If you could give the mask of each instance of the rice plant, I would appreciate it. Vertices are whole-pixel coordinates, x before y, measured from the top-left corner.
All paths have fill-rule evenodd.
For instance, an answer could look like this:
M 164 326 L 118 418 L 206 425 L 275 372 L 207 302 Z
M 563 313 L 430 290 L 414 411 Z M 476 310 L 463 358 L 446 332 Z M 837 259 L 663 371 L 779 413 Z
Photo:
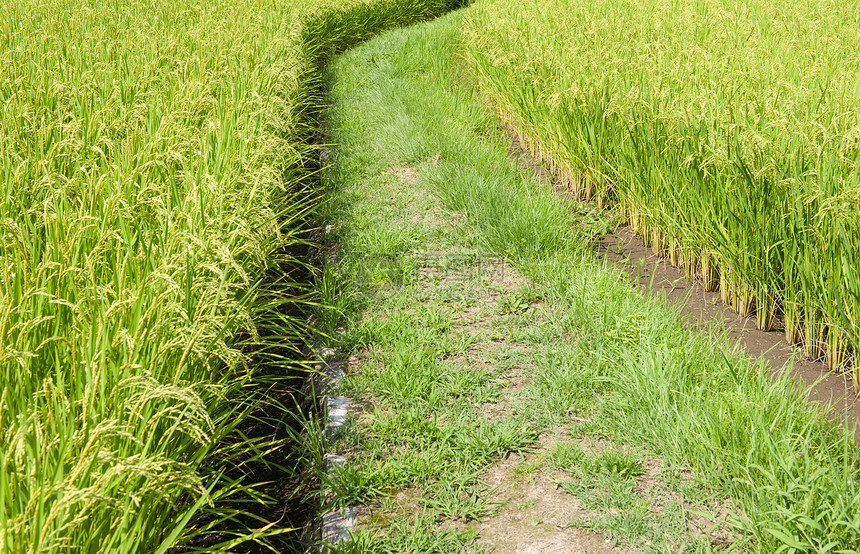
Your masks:
M 287 254 L 303 240 L 299 228 L 313 205 L 302 168 L 309 157 L 308 118 L 315 101 L 311 89 L 319 57 L 385 27 L 441 12 L 457 2 L 376 0 L 293 2 L 199 0 L 107 2 L 56 0 L 13 0 L 0 5 L 0 391 L 0 552 L 163 552 L 176 544 L 186 544 L 232 514 L 222 511 L 198 521 L 201 511 L 236 492 L 262 502 L 249 485 L 233 478 L 212 459 L 233 460 L 238 449 L 254 450 L 258 444 L 225 445 L 223 440 L 251 408 L 243 391 L 263 358 L 297 359 L 304 331 L 302 322 L 282 309 L 302 301 L 303 284 L 280 267 L 302 265 Z M 256 540 L 268 529 L 262 524 L 211 549 L 226 549 L 243 540 Z M 386 9 L 387 19 L 370 19 L 374 9 Z M 276 346 L 287 355 L 269 353 Z
M 681 3 L 664 0 L 556 0 L 544 1 L 480 0 L 467 13 L 465 31 L 469 62 L 490 101 L 530 148 L 582 197 L 617 201 L 630 224 L 656 250 L 723 295 L 742 315 L 754 315 L 759 328 L 770 329 L 782 318 L 787 340 L 801 344 L 811 358 L 826 356 L 833 370 L 849 369 L 860 344 L 860 291 L 855 269 L 860 261 L 860 210 L 857 163 L 860 146 L 860 63 L 855 51 L 860 35 L 860 3 L 831 1 L 711 0 Z

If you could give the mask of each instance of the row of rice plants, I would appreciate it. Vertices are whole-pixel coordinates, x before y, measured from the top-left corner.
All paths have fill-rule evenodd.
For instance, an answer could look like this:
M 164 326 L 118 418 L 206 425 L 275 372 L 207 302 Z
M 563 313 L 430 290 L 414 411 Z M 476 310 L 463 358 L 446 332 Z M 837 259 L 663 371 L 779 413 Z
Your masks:
M 290 293 L 272 297 L 261 285 L 267 272 L 289 260 L 290 247 L 302 241 L 296 230 L 310 206 L 302 166 L 309 152 L 306 116 L 315 101 L 309 87 L 320 55 L 363 38 L 385 26 L 434 15 L 461 3 L 449 0 L 369 0 L 294 2 L 206 0 L 133 0 L 127 1 L 14 0 L 0 4 L 0 390 L 0 552 L 160 552 L 190 541 L 230 514 L 218 511 L 197 526 L 193 521 L 217 500 L 238 492 L 255 497 L 248 484 L 228 478 L 212 459 L 231 461 L 243 447 L 222 442 L 249 409 L 242 392 L 271 342 L 298 351 L 303 332 L 301 322 L 283 314 L 282 305 L 301 302 L 303 284 L 288 276 L 265 277 Z M 261 321 L 280 322 L 261 336 Z M 386 17 L 369 18 L 375 8 Z
M 527 145 L 582 197 L 617 201 L 634 229 L 656 250 L 721 294 L 743 315 L 755 315 L 758 328 L 771 329 L 782 316 L 787 341 L 802 344 L 807 354 L 816 358 L 826 355 L 833 370 L 848 369 L 860 344 L 860 179 L 857 168 L 860 140 L 860 1 L 698 0 L 690 3 L 665 0 L 478 0 L 466 16 L 465 32 L 469 62 L 489 99 Z

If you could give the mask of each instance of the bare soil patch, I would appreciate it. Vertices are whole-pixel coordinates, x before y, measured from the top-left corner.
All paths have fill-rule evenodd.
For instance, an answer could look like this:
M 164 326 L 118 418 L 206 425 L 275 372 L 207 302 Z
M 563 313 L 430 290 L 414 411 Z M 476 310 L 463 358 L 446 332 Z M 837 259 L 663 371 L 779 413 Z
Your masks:
M 493 553 L 506 554 L 547 553 L 573 553 L 636 552 L 638 550 L 616 547 L 612 540 L 590 531 L 569 526 L 573 518 L 587 518 L 590 514 L 580 506 L 578 499 L 562 491 L 558 486 L 558 482 L 541 471 L 533 471 L 526 474 L 516 470 L 545 454 L 546 448 L 545 444 L 539 451 L 525 455 L 513 455 L 501 461 L 488 471 L 483 478 L 494 491 L 492 495 L 493 499 L 503 504 L 497 515 L 473 525 L 478 533 L 478 543 L 491 548 Z

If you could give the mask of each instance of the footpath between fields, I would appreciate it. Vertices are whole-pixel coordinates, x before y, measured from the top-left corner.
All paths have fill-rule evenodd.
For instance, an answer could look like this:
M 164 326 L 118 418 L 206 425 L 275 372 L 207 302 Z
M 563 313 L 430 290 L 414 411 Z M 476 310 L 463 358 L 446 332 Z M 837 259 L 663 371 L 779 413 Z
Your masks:
M 809 405 L 804 394 L 787 375 L 773 380 L 764 360 L 753 361 L 743 349 L 722 338 L 689 330 L 663 299 L 644 297 L 624 271 L 595 259 L 591 243 L 615 227 L 613 215 L 564 200 L 511 157 L 504 130 L 470 87 L 468 70 L 459 59 L 459 13 L 426 24 L 389 32 L 333 60 L 324 74 L 331 106 L 322 114 L 331 145 L 323 181 L 327 200 L 320 213 L 329 260 L 318 282 L 323 305 L 316 318 L 346 376 L 336 393 L 353 399 L 343 431 L 323 446 L 346 460 L 323 477 L 328 491 L 326 510 L 358 507 L 358 527 L 336 549 L 345 552 L 577 552 L 850 551 L 860 538 L 860 492 L 854 477 L 859 455 L 851 432 L 845 432 Z

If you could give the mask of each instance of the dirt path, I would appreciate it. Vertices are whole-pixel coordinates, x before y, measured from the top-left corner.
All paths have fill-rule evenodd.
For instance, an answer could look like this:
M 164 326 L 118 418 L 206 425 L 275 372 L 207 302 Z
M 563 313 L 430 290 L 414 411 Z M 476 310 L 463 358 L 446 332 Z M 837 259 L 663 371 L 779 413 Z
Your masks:
M 727 501 L 709 491 L 684 468 L 667 466 L 663 461 L 603 435 L 587 416 L 590 411 L 575 405 L 558 417 L 535 397 L 546 392 L 546 381 L 534 382 L 553 339 L 553 307 L 544 302 L 528 280 L 503 260 L 430 244 L 431 256 L 423 256 L 408 294 L 419 311 L 423 307 L 448 316 L 438 340 L 449 344 L 458 337 L 470 337 L 468 345 L 440 355 L 460 375 L 491 375 L 483 400 L 473 394 L 462 400 L 478 402 L 469 417 L 471 430 L 501 426 L 490 440 L 511 441 L 500 436 L 513 425 L 519 435 L 530 434 L 529 440 L 508 442 L 499 461 L 488 460 L 479 471 L 464 478 L 460 468 L 445 470 L 423 486 L 395 487 L 359 509 L 358 532 L 370 542 L 386 540 L 394 521 L 416 521 L 410 533 L 419 532 L 419 522 L 428 519 L 470 551 L 502 553 L 621 553 L 695 548 L 719 551 L 734 541 L 726 522 L 732 512 Z M 371 434 L 380 423 L 380 409 L 385 411 L 382 421 L 391 416 L 385 392 L 377 389 L 409 386 L 371 378 L 376 386 L 364 390 L 352 411 L 353 431 Z M 409 206 L 428 197 L 413 172 L 406 168 L 387 169 L 387 175 L 410 189 L 407 194 L 389 179 L 389 190 L 402 190 L 390 196 Z M 346 366 L 355 379 L 387 369 L 375 366 L 378 352 L 361 350 L 353 352 Z M 407 220 L 421 223 L 430 235 L 450 227 L 450 222 L 437 207 Z M 340 452 L 355 460 L 375 458 L 366 442 L 362 448 L 340 447 Z M 436 426 L 445 428 L 450 411 L 437 407 L 430 410 Z M 365 324 L 377 325 L 381 314 L 375 310 Z M 459 483 L 457 490 L 448 490 L 448 482 Z M 417 311 L 405 308 L 413 316 Z

